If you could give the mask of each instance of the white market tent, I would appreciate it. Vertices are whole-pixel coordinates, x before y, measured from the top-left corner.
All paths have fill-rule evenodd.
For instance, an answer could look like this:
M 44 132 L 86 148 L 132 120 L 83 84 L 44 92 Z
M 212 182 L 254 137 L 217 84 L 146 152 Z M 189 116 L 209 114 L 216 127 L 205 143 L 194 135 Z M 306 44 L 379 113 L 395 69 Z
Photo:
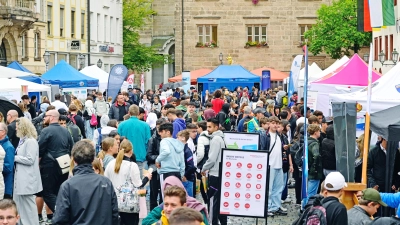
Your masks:
M 346 56 L 343 56 L 340 60 L 336 60 L 333 64 L 324 70 L 319 74 L 318 73 L 318 78 L 324 77 L 325 76 L 333 72 L 338 68 L 340 67 L 348 61 L 350 59 Z
M 36 74 L 34 74 L 30 73 L 14 69 L 2 66 L 0 66 L 0 78 L 13 78 L 27 76 L 31 76 Z
M 51 87 L 49 86 L 39 84 L 20 79 L 16 78 L 0 78 L 0 93 L 7 93 L 5 92 L 16 93 L 21 94 L 21 86 L 24 85 L 28 86 L 28 92 L 42 92 L 46 91 L 47 92 L 47 96 L 51 96 Z
M 400 64 L 398 64 L 395 66 L 383 76 L 372 84 L 371 113 L 372 113 L 384 110 L 394 106 L 399 105 L 400 101 Z M 355 102 L 359 103 L 363 107 L 360 113 L 365 114 L 367 107 L 367 88 L 351 93 L 345 94 L 329 94 L 329 102 Z
M 321 77 L 319 75 L 322 71 L 322 70 L 314 61 L 311 65 L 312 66 L 308 66 L 308 81 L 311 82 Z M 302 68 L 300 71 L 299 77 L 298 80 L 298 87 L 302 87 L 304 86 L 305 68 Z
M 88 66 L 79 71 L 82 73 L 90 77 L 95 78 L 99 80 L 99 90 L 102 91 L 106 90 L 108 85 L 109 74 L 101 69 L 96 65 L 91 65 L 93 66 Z

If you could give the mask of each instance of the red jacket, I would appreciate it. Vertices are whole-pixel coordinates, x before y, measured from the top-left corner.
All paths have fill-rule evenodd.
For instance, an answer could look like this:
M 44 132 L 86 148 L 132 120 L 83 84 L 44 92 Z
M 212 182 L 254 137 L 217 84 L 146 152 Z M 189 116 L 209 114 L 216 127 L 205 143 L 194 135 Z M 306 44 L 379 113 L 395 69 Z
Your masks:
M 217 115 L 221 110 L 224 103 L 224 101 L 222 99 L 218 98 L 217 99 L 213 99 L 211 102 L 213 106 L 212 108 Z

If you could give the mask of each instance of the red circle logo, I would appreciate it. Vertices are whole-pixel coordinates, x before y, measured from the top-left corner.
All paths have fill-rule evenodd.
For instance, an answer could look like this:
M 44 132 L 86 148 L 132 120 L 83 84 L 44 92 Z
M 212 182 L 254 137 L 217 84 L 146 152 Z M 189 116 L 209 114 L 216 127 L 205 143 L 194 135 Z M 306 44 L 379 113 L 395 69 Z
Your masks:
M 236 198 L 240 198 L 240 193 L 237 192 L 236 194 L 235 192 L 235 196 Z
M 226 171 L 225 176 L 229 178 L 231 174 L 229 173 L 231 172 L 227 172 Z
M 246 209 L 249 209 L 250 208 L 250 204 L 248 203 L 246 203 L 245 206 Z
M 247 173 L 246 177 L 249 179 L 252 177 L 251 173 Z
M 261 184 L 257 184 L 256 187 L 257 189 L 261 189 Z
M 236 175 L 237 178 L 241 178 L 241 173 L 239 171 Z
M 230 183 L 229 182 L 225 182 L 225 187 L 229 187 L 230 185 Z
M 224 207 L 228 207 L 229 205 L 229 203 L 228 202 L 224 202 L 223 205 Z
M 242 163 L 238 162 L 237 165 L 238 168 L 241 168 L 242 167 Z
M 257 174 L 257 179 L 262 179 L 262 175 L 261 174 Z
M 236 184 L 237 189 L 238 188 L 242 187 L 241 186 L 241 185 L 238 181 Z
M 252 164 L 250 163 L 248 163 L 247 166 L 250 170 L 252 168 Z
M 246 186 L 246 188 L 249 188 L 247 189 L 251 188 L 251 184 L 249 183 L 247 183 Z
M 240 204 L 239 203 L 235 203 L 234 206 L 235 208 L 239 208 L 240 206 Z
M 248 199 L 252 196 L 248 193 L 246 193 L 245 197 Z
M 261 195 L 260 194 L 256 194 L 255 197 L 256 199 L 260 199 L 261 197 Z
M 257 167 L 258 169 L 262 169 L 262 164 L 258 164 Z
M 226 162 L 226 166 L 229 167 L 231 166 L 231 163 L 230 162 Z
M 229 192 L 225 192 L 224 195 L 225 197 L 229 197 Z

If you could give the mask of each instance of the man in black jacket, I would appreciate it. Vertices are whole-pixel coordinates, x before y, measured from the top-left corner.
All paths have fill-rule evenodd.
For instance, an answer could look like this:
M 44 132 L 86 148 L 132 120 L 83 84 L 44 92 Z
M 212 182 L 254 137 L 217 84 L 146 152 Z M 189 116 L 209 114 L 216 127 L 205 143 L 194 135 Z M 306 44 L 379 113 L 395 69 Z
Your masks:
M 7 135 L 10 141 L 14 147 L 16 149 L 18 146 L 20 139 L 20 138 L 16 136 L 16 119 L 18 119 L 18 112 L 15 110 L 9 110 L 7 113 L 7 118 L 6 118 L 8 125 L 8 130 Z
M 346 207 L 341 203 L 339 202 L 339 198 L 342 196 L 344 187 L 347 187 L 344 176 L 339 172 L 330 172 L 326 177 L 324 187 L 326 190 L 324 193 L 325 197 L 322 201 L 322 205 L 326 210 L 327 225 L 344 225 L 348 224 L 348 220 L 347 211 Z
M 101 224 L 118 225 L 118 207 L 117 198 L 111 181 L 105 177 L 94 173 L 92 166 L 92 163 L 95 157 L 95 150 L 93 145 L 88 141 L 83 140 L 76 143 L 72 151 L 72 154 L 74 161 L 77 165 L 73 170 L 73 174 L 74 176 L 62 184 L 60 191 L 57 197 L 57 209 L 52 220 L 53 224 L 87 224 L 85 225 Z
M 21 97 L 22 103 L 24 103 L 25 104 L 27 108 L 29 113 L 30 113 L 32 119 L 33 119 L 37 116 L 36 113 L 36 109 L 34 104 L 30 102 L 30 99 L 28 95 L 24 95 Z
M 48 207 L 54 212 L 57 194 L 61 185 L 68 177 L 68 173 L 63 174 L 59 165 L 56 159 L 62 156 L 71 154 L 71 150 L 73 146 L 73 141 L 71 136 L 67 129 L 59 125 L 59 113 L 55 110 L 51 110 L 45 113 L 45 123 L 50 125 L 43 129 L 38 142 L 39 146 L 40 170 L 43 188 L 43 198 Z M 48 218 L 53 217 L 48 215 Z
M 334 134 L 334 130 L 333 125 L 329 125 L 327 129 L 326 130 L 326 138 L 322 140 L 321 147 L 321 156 L 323 171 L 324 175 L 326 176 L 331 172 L 336 171 L 336 160 L 335 147 Z
M 160 147 L 161 137 L 158 133 L 158 130 L 161 124 L 165 123 L 165 119 L 158 119 L 156 122 L 156 128 L 157 130 L 153 135 L 149 141 L 147 151 L 146 158 L 149 168 L 153 168 L 152 177 L 150 181 L 150 211 L 162 203 L 160 180 L 159 176 L 157 172 L 157 169 L 155 165 L 155 161 L 159 154 Z M 159 204 L 157 202 L 158 197 L 160 200 Z

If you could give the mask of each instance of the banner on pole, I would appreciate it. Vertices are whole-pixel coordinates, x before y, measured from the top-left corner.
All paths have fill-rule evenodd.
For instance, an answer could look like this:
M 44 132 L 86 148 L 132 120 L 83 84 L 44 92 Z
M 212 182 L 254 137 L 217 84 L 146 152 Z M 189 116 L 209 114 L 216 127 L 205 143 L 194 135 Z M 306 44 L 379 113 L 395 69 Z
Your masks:
M 262 91 L 266 91 L 267 89 L 271 87 L 271 77 L 270 70 L 263 70 L 262 72 L 261 85 Z
M 127 79 L 128 84 L 133 84 L 134 82 L 134 74 L 130 74 Z
M 144 75 L 142 72 L 141 77 L 141 90 L 143 94 L 145 92 L 144 83 Z
M 128 70 L 125 65 L 119 64 L 117 64 L 113 66 L 109 74 L 109 77 L 107 91 L 107 95 L 108 97 L 112 97 L 112 101 L 114 101 L 124 81 L 125 81 L 128 74 Z
M 289 80 L 289 84 L 288 97 L 290 98 L 293 94 L 293 92 L 297 91 L 299 74 L 300 74 L 301 66 L 303 58 L 303 55 L 297 55 L 294 59 L 292 63 L 291 68 Z
M 191 81 L 191 75 L 190 71 L 183 71 L 182 74 L 182 81 L 187 83 L 181 87 L 184 89 L 184 90 L 186 94 L 189 89 L 190 89 Z

